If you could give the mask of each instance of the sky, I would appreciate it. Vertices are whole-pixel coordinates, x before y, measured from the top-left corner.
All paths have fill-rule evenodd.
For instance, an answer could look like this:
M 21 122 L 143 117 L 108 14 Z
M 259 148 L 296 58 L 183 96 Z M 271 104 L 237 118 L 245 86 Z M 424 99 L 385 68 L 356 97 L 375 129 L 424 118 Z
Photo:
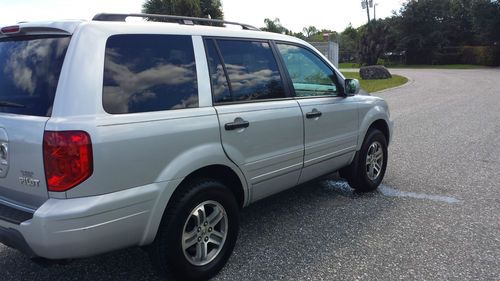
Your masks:
M 285 27 L 295 32 L 302 31 L 303 27 L 312 25 L 320 29 L 326 29 L 341 31 L 350 24 L 355 27 L 365 24 L 367 20 L 366 10 L 361 9 L 361 0 L 308 0 L 304 1 L 284 0 L 252 0 L 248 1 L 238 0 L 221 0 L 226 20 L 245 23 L 260 27 L 264 26 L 264 18 L 278 18 Z M 145 0 L 18 0 L 0 0 L 0 26 L 10 25 L 22 21 L 54 20 L 63 19 L 81 19 L 90 20 L 95 14 L 103 12 L 132 13 L 137 13 L 141 11 L 141 6 Z M 398 11 L 405 0 L 373 0 L 378 4 L 376 14 L 377 18 L 390 16 L 393 11 Z M 373 9 L 369 15 L 373 18 Z

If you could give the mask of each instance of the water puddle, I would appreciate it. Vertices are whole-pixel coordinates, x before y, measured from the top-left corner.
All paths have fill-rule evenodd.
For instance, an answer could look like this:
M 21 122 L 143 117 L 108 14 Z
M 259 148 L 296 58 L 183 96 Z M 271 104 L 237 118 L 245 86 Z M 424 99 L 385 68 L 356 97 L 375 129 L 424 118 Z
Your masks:
M 340 180 L 327 180 L 322 183 L 322 185 L 328 190 L 334 192 L 346 197 L 352 197 L 355 195 L 352 188 L 350 187 L 346 181 Z
M 385 196 L 391 197 L 410 198 L 428 200 L 453 204 L 461 203 L 461 200 L 449 196 L 435 195 L 420 193 L 403 191 L 392 188 L 385 185 L 380 185 L 378 189 L 379 193 Z M 356 194 L 351 188 L 346 181 L 342 180 L 327 180 L 323 182 L 323 186 L 329 190 L 336 193 L 346 197 L 355 197 Z
M 437 195 L 431 195 L 422 193 L 408 192 L 402 191 L 388 187 L 384 185 L 382 185 L 378 188 L 379 192 L 385 196 L 394 197 L 402 197 L 419 199 L 423 199 L 447 203 L 452 204 L 460 203 L 461 201 L 453 197 Z

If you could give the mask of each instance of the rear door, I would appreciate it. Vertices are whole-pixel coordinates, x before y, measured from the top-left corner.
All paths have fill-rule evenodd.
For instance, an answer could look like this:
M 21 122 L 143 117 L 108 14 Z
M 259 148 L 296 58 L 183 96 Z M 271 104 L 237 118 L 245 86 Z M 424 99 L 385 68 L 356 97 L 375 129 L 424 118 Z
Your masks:
M 299 182 L 304 182 L 327 173 L 332 172 L 348 164 L 354 155 L 357 142 L 358 108 L 353 97 L 347 97 L 342 94 L 342 88 L 338 78 L 332 68 L 326 63 L 313 51 L 303 46 L 284 43 L 278 43 L 277 46 L 291 82 L 298 102 L 303 112 L 305 135 L 305 145 L 304 166 L 301 177 Z
M 222 143 L 227 156 L 243 170 L 252 187 L 251 194 L 252 202 L 297 184 L 303 162 L 303 128 L 302 113 L 297 102 L 287 95 L 275 55 L 269 41 L 224 39 L 205 39 L 212 84 L 213 101 L 219 117 Z
M 45 125 L 50 116 L 60 74 L 66 51 L 70 41 L 70 36 L 54 35 L 41 35 L 31 36 L 25 35 L 12 37 L 0 36 L 0 177 L 0 204 L 13 204 L 31 209 L 35 209 L 45 202 L 48 197 L 44 174 L 43 151 L 43 137 Z

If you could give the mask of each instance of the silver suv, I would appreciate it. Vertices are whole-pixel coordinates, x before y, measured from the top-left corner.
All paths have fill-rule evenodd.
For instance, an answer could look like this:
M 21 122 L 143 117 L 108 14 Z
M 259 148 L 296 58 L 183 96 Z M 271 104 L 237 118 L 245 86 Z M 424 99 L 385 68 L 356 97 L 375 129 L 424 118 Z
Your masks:
M 357 191 L 374 191 L 380 183 L 385 173 L 392 128 L 387 103 L 380 98 L 359 94 L 359 81 L 347 79 L 320 53 L 304 41 L 284 35 L 262 32 L 249 25 L 214 20 L 168 16 L 132 14 L 99 14 L 91 21 L 65 21 L 21 24 L 0 29 L 0 242 L 23 252 L 29 256 L 53 260 L 86 257 L 132 246 L 143 246 L 150 254 L 152 262 L 161 274 L 190 279 L 205 279 L 214 276 L 228 260 L 236 241 L 240 209 L 258 200 L 337 170 Z M 129 17 L 140 17 L 161 22 L 125 21 Z M 225 25 L 240 25 L 237 30 Z

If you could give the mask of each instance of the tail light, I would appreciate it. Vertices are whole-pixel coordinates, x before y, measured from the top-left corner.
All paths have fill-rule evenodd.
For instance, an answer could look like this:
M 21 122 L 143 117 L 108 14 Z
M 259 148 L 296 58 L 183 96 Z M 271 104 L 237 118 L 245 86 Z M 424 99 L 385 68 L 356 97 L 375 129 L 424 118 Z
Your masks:
M 18 26 L 6 26 L 8 27 L 4 27 L 0 29 L 1 33 L 6 34 L 12 34 L 19 33 L 20 31 L 20 27 Z
M 48 191 L 59 192 L 64 192 L 76 186 L 91 176 L 93 169 L 92 146 L 90 137 L 87 132 L 79 131 L 44 131 L 43 145 L 44 165 Z

